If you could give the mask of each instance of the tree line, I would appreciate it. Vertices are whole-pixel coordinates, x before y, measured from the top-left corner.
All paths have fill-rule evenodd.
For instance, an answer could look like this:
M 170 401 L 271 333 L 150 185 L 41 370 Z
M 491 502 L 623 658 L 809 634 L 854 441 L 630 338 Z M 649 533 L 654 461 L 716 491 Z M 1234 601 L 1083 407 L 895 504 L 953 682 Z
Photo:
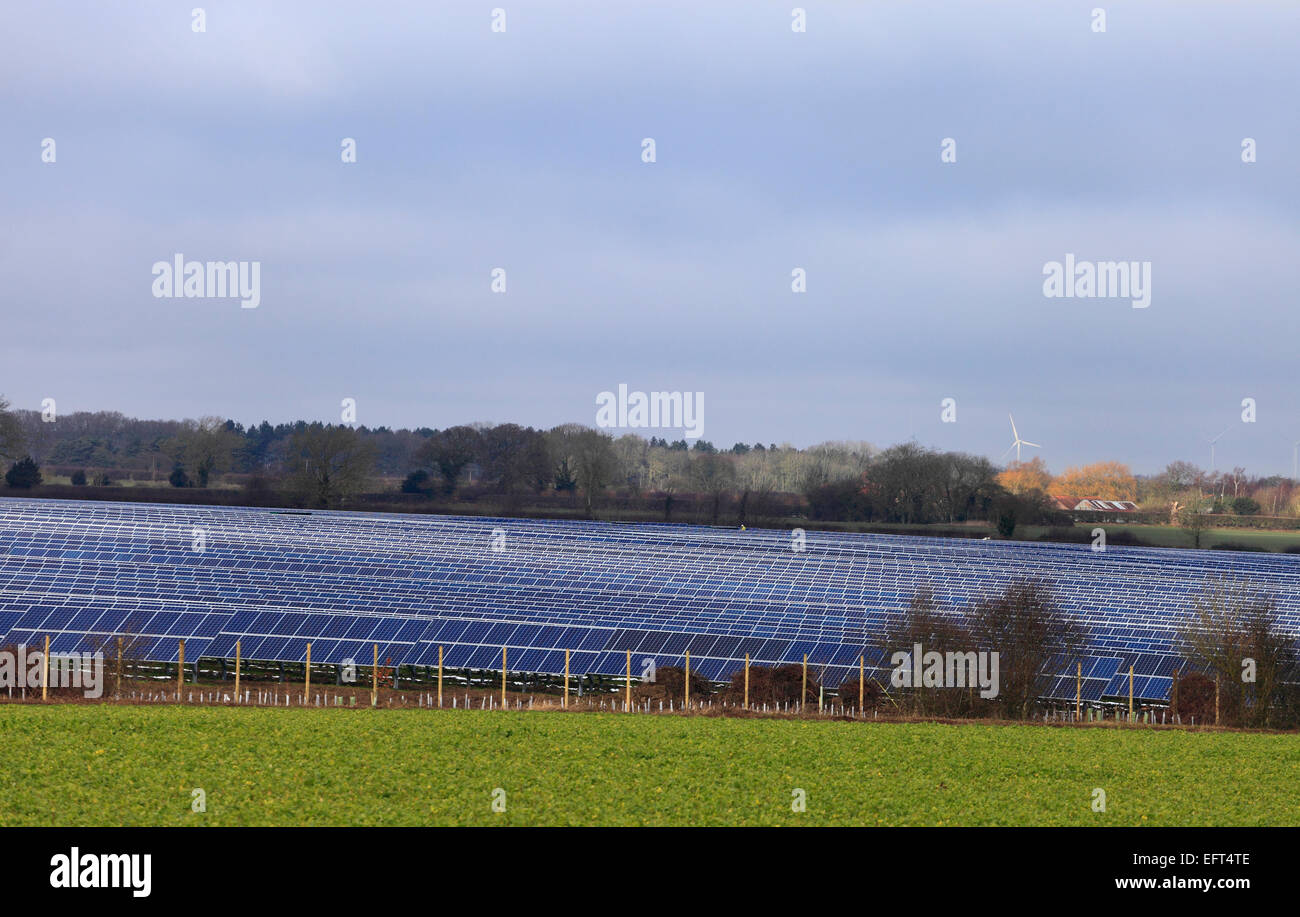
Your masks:
M 42 469 L 57 469 L 75 485 L 105 485 L 126 481 L 177 487 L 241 486 L 261 499 L 277 495 L 304 505 L 345 506 L 366 494 L 388 491 L 438 502 L 488 494 L 508 510 L 539 496 L 567 499 L 590 516 L 607 500 L 635 498 L 670 519 L 687 502 L 701 521 L 742 523 L 797 513 L 818 521 L 903 524 L 987 522 L 1008 538 L 1021 525 L 1068 525 L 1071 520 L 1051 496 L 1132 500 L 1185 526 L 1214 513 L 1300 513 L 1300 492 L 1288 478 L 1249 478 L 1242 469 L 1209 474 L 1186 462 L 1173 462 L 1157 476 L 1138 476 L 1120 462 L 1100 462 L 1052 475 L 1040 458 L 1001 467 L 979 455 L 930 449 L 911 441 L 882 450 L 862 441 L 827 442 L 801 449 L 788 444 L 736 443 L 726 449 L 707 441 L 619 435 L 573 423 L 544 430 L 512 423 L 405 429 L 306 422 L 245 424 L 215 416 L 176 421 L 132 419 L 116 412 L 76 412 L 49 422 L 37 411 L 12 410 L 0 397 L 0 458 L 11 464 L 10 487 L 39 486 Z

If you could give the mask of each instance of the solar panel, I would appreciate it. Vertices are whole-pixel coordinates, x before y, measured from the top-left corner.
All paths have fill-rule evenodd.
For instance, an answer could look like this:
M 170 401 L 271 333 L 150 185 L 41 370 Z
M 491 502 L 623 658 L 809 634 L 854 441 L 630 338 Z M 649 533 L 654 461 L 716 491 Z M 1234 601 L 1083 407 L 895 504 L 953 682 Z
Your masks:
M 244 659 L 302 662 L 310 640 L 313 661 L 369 663 L 376 642 L 384 665 L 433 665 L 442 645 L 445 666 L 498 669 L 503 644 L 512 669 L 560 675 L 567 649 L 573 674 L 623 675 L 630 649 L 636 674 L 649 659 L 657 666 L 681 665 L 687 650 L 698 674 L 721 680 L 742 666 L 746 652 L 756 665 L 808 662 L 828 686 L 856 675 L 859 655 L 875 678 L 888 679 L 888 660 L 876 645 L 887 624 L 897 623 L 917 588 L 929 587 L 942 608 L 967 609 L 982 594 L 1000 589 L 1015 577 L 1041 577 L 1052 584 L 1063 609 L 1077 616 L 1089 638 L 1083 663 L 1084 698 L 1127 696 L 1130 664 L 1138 698 L 1167 699 L 1174 669 L 1183 667 L 1179 634 L 1189 623 L 1192 595 L 1218 579 L 1252 583 L 1275 593 L 1282 625 L 1292 636 L 1300 632 L 1300 559 L 1282 555 L 1092 546 L 807 532 L 803 551 L 795 552 L 788 532 L 691 526 L 336 512 L 282 513 L 262 509 L 0 498 L 0 633 L 6 643 L 35 643 L 50 635 L 52 649 L 81 652 L 128 633 L 145 659 L 176 661 L 178 639 L 186 639 L 186 658 L 231 657 L 237 639 Z M 1056 659 L 1049 668 L 1045 696 L 1074 700 L 1076 660 Z M 493 550 L 493 529 L 507 531 L 505 550 Z M 194 529 L 203 530 L 203 551 L 194 549 Z

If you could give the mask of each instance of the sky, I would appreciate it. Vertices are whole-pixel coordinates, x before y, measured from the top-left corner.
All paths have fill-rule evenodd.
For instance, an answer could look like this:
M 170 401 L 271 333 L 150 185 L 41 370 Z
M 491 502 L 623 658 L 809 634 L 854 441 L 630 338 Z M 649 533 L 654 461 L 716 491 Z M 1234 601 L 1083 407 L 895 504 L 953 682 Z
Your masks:
M 915 441 L 1000 458 L 1012 439 L 1008 414 L 1052 469 L 1113 459 L 1148 474 L 1177 459 L 1208 467 L 1213 436 L 1217 468 L 1289 474 L 1300 430 L 1295 275 L 1300 242 L 1299 3 L 1107 3 L 1104 33 L 1092 11 L 1104 1 L 804 3 L 806 31 L 793 30 L 792 2 L 205 3 L 203 31 L 195 31 L 196 0 L 118 4 L 13 0 L 0 41 L 0 390 L 17 408 L 120 411 L 133 417 L 339 420 L 347 397 L 364 425 L 443 427 L 472 421 L 594 425 L 601 391 L 703 392 L 703 436 L 713 442 Z M 1150 262 L 1151 304 L 1138 310 L 1125 298 L 1045 297 L 1044 265 L 1075 260 Z M 258 262 L 261 302 L 246 310 L 235 297 L 155 297 L 154 263 L 185 260 Z M 942 162 L 944 138 L 955 140 L 956 162 Z M 343 162 L 343 138 L 355 140 L 356 162 Z M 807 292 L 792 291 L 794 269 L 805 271 Z M 506 292 L 492 291 L 495 268 L 505 269 Z M 1255 162 L 1243 162 L 1243 139 L 1255 141 Z M 495 7 L 505 9 L 505 32 L 493 30 Z

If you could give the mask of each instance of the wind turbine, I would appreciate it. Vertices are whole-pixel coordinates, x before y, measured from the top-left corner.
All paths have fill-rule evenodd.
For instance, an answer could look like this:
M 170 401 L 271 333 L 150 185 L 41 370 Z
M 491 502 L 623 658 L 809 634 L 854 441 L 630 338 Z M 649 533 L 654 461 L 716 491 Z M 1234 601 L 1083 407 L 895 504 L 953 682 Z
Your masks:
M 1018 464 L 1021 460 L 1021 446 L 1027 446 L 1037 448 L 1042 447 L 1038 444 L 1023 440 L 1019 436 L 1014 422 L 1014 418 L 1009 414 L 1011 425 L 1013 432 L 1013 443 L 1003 454 L 1004 458 L 1014 448 L 1016 452 L 1016 460 Z
M 1215 443 L 1231 428 L 1231 424 L 1219 434 L 1211 439 L 1209 443 L 1211 451 L 1211 462 L 1210 471 L 1212 474 L 1215 470 Z
M 1292 443 L 1293 447 L 1293 468 L 1292 481 L 1300 481 L 1300 474 L 1297 473 L 1300 471 L 1300 440 L 1297 440 Z M 1284 436 L 1284 438 L 1289 438 Z

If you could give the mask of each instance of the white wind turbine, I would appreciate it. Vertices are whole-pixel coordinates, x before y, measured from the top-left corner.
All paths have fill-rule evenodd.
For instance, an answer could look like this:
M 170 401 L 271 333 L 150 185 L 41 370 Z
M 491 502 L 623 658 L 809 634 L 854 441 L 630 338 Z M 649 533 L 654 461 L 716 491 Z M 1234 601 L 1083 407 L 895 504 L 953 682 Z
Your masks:
M 1021 446 L 1027 446 L 1037 448 L 1042 447 L 1038 444 L 1023 440 L 1019 437 L 1018 432 L 1014 423 L 1014 418 L 1009 414 L 1011 425 L 1013 432 L 1013 443 L 1003 454 L 1003 458 L 1015 448 L 1016 453 L 1016 460 L 1019 464 L 1021 460 Z
M 1210 471 L 1212 474 L 1215 470 L 1215 445 L 1219 439 L 1231 429 L 1231 425 L 1224 429 L 1221 433 L 1209 440 L 1209 442 L 1211 453 L 1211 462 Z
M 1292 481 L 1300 481 L 1300 454 L 1300 440 L 1296 440 L 1292 442 L 1293 448 L 1293 466 Z M 1290 438 L 1283 436 L 1288 440 Z

